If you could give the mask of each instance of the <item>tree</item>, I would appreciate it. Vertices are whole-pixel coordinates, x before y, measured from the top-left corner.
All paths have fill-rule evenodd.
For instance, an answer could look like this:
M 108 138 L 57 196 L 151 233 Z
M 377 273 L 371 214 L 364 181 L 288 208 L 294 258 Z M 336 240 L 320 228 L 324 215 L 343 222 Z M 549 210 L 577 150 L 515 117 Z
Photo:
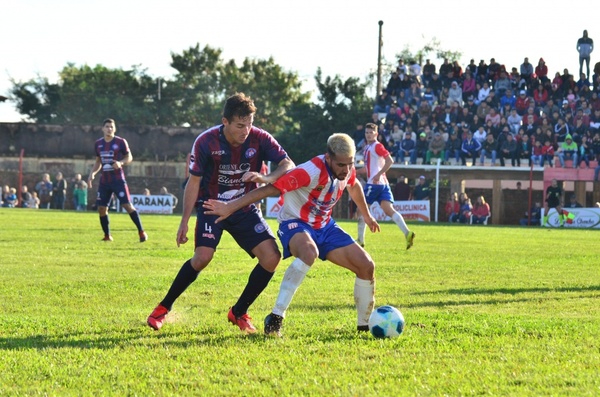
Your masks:
M 433 54 L 435 59 L 448 59 L 451 63 L 456 60 L 460 60 L 462 56 L 462 52 L 458 51 L 453 51 L 442 48 L 441 42 L 435 37 L 433 37 L 421 48 L 414 52 L 413 53 L 407 44 L 400 53 L 395 56 L 397 60 L 403 59 L 404 61 L 415 60 L 420 64 L 422 64 L 424 59 L 429 59 Z
M 114 118 L 125 124 L 146 124 L 155 125 L 157 116 L 155 103 L 156 89 L 155 80 L 135 65 L 131 70 L 109 69 L 101 65 L 91 67 L 86 65 L 79 67 L 69 64 L 59 73 L 58 83 L 52 85 L 47 78 L 39 77 L 22 83 L 13 81 L 11 93 L 16 99 L 18 111 L 36 123 L 96 124 L 106 117 Z

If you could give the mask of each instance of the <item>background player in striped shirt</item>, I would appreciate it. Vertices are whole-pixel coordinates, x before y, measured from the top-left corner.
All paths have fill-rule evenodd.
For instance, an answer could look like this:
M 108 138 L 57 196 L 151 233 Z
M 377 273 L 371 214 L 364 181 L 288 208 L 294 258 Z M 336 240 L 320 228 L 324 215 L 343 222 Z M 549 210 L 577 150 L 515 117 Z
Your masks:
M 174 302 L 196 279 L 198 275 L 211 261 L 222 236 L 223 231 L 227 231 L 252 258 L 257 257 L 259 262 L 252 271 L 246 286 L 236 303 L 229 310 L 227 318 L 244 332 L 253 334 L 256 330 L 247 313 L 248 308 L 267 286 L 281 258 L 273 233 L 254 204 L 258 199 L 242 207 L 226 221 L 216 224 L 216 216 L 207 214 L 201 204 L 208 199 L 229 200 L 244 196 L 257 187 L 257 183 L 270 183 L 295 166 L 285 151 L 269 133 L 252 125 L 256 108 L 252 100 L 241 92 L 228 98 L 223 111 L 222 124 L 208 129 L 198 136 L 193 144 L 189 171 L 190 175 L 185 188 L 183 202 L 183 213 L 176 239 L 178 246 L 187 242 L 188 223 L 194 209 L 197 213 L 195 233 L 195 248 L 193 257 L 184 263 L 164 298 L 147 319 L 148 325 L 156 330 L 161 328 L 166 315 L 171 309 Z M 278 164 L 277 169 L 268 175 L 260 174 L 263 161 Z
M 133 158 L 127 142 L 124 138 L 115 135 L 116 131 L 116 122 L 112 119 L 104 119 L 103 124 L 103 137 L 95 141 L 96 160 L 88 179 L 88 188 L 92 188 L 92 182 L 96 174 L 101 171 L 101 176 L 97 194 L 96 204 L 99 214 L 100 223 L 104 233 L 103 241 L 113 241 L 109 227 L 108 206 L 114 193 L 123 208 L 127 211 L 137 228 L 140 242 L 144 242 L 149 238 L 142 226 L 138 212 L 130 202 L 130 196 L 124 173 L 123 166 L 131 163 Z
M 220 215 L 217 221 L 225 219 L 236 210 L 265 197 L 283 194 L 284 202 L 278 216 L 280 224 L 278 233 L 284 250 L 284 258 L 291 256 L 296 257 L 285 272 L 273 311 L 265 318 L 265 334 L 280 336 L 280 330 L 285 313 L 296 291 L 302 282 L 306 274 L 317 258 L 326 259 L 355 273 L 354 295 L 357 312 L 357 326 L 359 331 L 368 331 L 368 321 L 374 305 L 374 292 L 375 288 L 374 263 L 368 253 L 355 242 L 351 236 L 341 229 L 331 217 L 332 209 L 342 195 L 345 188 L 365 218 L 371 232 L 379 231 L 379 225 L 371 215 L 365 200 L 361 184 L 357 181 L 354 167 L 355 143 L 348 134 L 334 134 L 327 140 L 327 153 L 300 165 L 271 184 L 264 186 L 237 200 L 228 202 L 210 200 L 204 204 L 210 214 Z
M 406 249 L 409 249 L 413 244 L 415 233 L 409 230 L 401 214 L 395 211 L 393 207 L 394 199 L 385 173 L 391 166 L 394 162 L 391 155 L 385 147 L 377 140 L 378 132 L 378 126 L 372 123 L 367 123 L 365 130 L 365 137 L 366 145 L 364 149 L 364 162 L 365 166 L 361 171 L 366 173 L 367 181 L 364 188 L 364 193 L 368 206 L 377 201 L 385 214 L 391 218 L 405 235 L 406 243 Z M 365 239 L 365 223 L 362 215 L 359 215 L 358 222 L 358 243 L 364 247 Z

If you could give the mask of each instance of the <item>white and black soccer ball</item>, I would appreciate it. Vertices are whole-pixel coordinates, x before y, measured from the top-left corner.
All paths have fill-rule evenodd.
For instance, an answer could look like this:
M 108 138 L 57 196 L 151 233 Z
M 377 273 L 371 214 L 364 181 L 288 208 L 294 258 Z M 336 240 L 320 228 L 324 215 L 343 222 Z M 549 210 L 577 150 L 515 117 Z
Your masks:
M 376 308 L 371 314 L 369 320 L 369 329 L 373 336 L 377 338 L 394 338 L 399 336 L 402 334 L 405 324 L 404 318 L 401 312 L 397 308 L 387 305 Z

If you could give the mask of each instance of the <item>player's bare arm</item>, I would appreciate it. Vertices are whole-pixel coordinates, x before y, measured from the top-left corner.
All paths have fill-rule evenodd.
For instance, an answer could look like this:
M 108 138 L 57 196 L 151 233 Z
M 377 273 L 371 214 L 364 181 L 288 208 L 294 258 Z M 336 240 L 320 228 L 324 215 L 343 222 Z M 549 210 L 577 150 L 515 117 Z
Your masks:
M 352 186 L 346 187 L 351 198 L 357 206 L 371 232 L 376 232 L 380 231 L 380 226 L 370 213 L 368 206 L 366 202 L 362 186 L 358 181 Z
M 373 179 L 373 183 L 375 184 L 379 184 L 381 176 L 390 169 L 394 162 L 391 156 L 392 155 L 388 155 L 384 158 L 385 162 L 381 169 L 378 173 L 374 175 Z
M 276 170 L 267 175 L 264 175 L 258 172 L 249 172 L 245 173 L 242 177 L 242 182 L 251 182 L 268 184 L 274 182 L 281 176 L 291 169 L 295 167 L 294 161 L 287 157 L 279 162 Z
M 190 175 L 185 187 L 183 199 L 183 209 L 182 218 L 178 230 L 176 240 L 178 248 L 182 244 L 186 244 L 188 240 L 187 236 L 188 228 L 188 223 L 194 209 L 197 200 L 199 188 L 202 177 Z
M 92 188 L 92 182 L 95 176 L 100 170 L 102 166 L 101 159 L 100 157 L 96 157 L 96 160 L 93 166 L 89 176 L 88 179 L 88 188 Z
M 272 185 L 268 184 L 252 191 L 245 195 L 237 199 L 227 202 L 211 199 L 203 203 L 203 207 L 208 211 L 205 211 L 206 214 L 219 216 L 214 223 L 217 223 L 225 219 L 233 213 L 238 210 L 265 198 L 268 197 L 280 195 L 280 191 Z
M 115 161 L 112 165 L 115 170 L 121 169 L 124 166 L 130 164 L 133 160 L 133 158 L 131 152 L 130 152 L 125 155 L 123 159 L 119 161 Z

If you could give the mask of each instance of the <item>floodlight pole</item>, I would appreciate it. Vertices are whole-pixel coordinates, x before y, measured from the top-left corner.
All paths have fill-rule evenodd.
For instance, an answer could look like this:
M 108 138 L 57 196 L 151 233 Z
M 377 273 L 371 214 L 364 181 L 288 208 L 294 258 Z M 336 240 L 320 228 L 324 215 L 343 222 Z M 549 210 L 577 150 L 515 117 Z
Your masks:
M 377 90 L 375 98 L 376 100 L 378 96 L 382 89 L 382 79 L 381 72 L 382 74 L 381 57 L 383 43 L 382 38 L 382 29 L 383 21 L 380 20 L 378 23 L 379 27 L 378 51 L 377 76 Z

